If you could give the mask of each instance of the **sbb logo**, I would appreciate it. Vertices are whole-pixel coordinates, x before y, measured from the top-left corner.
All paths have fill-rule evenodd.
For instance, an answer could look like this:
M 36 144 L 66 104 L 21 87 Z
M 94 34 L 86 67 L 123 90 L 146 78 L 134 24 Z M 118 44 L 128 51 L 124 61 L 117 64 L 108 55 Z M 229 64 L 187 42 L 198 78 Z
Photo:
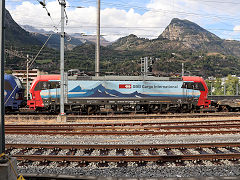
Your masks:
M 131 89 L 132 85 L 131 87 L 131 84 L 119 84 L 119 88 Z

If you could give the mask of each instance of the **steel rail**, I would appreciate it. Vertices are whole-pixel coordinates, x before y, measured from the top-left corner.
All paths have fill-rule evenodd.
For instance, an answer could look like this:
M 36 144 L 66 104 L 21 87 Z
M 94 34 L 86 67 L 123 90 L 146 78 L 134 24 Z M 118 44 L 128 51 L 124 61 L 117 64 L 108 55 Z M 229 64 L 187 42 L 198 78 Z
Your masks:
M 63 127 L 68 126 L 66 127 L 72 126 L 70 127 L 81 126 L 91 126 L 95 127 L 102 126 L 136 126 L 155 125 L 171 125 L 178 124 L 176 125 L 183 124 L 214 124 L 225 123 L 223 124 L 230 123 L 234 123 L 232 122 L 240 123 L 240 120 L 238 119 L 234 120 L 210 120 L 192 121 L 179 121 L 163 122 L 120 122 L 104 123 L 98 122 L 100 123 L 90 123 L 68 124 L 38 124 L 38 127 L 45 127 L 47 126 L 52 127 L 50 126 L 59 127 Z M 35 124 L 23 124 L 19 125 L 11 124 L 7 124 L 6 127 L 21 127 L 19 126 L 26 127 L 32 127 L 37 125 Z
M 240 120 L 231 120 L 217 121 L 208 121 L 172 122 L 138 123 L 102 123 L 80 124 L 50 124 L 40 125 L 36 124 L 26 125 L 6 125 L 5 130 L 6 134 L 42 134 L 53 135 L 57 134 L 68 135 L 142 135 L 151 134 L 155 135 L 176 134 L 217 134 L 236 133 L 240 133 Z M 231 130 L 225 130 L 229 128 Z M 175 131 L 169 131 L 173 129 Z
M 184 161 L 189 160 L 206 160 L 227 159 L 240 159 L 240 153 L 236 153 L 232 154 L 208 154 L 188 155 L 171 155 L 161 156 L 157 155 L 149 156 L 138 156 L 140 155 L 134 156 L 68 156 L 48 155 L 15 155 L 12 157 L 16 157 L 18 161 L 19 160 L 22 161 L 26 160 L 31 161 L 50 161 L 61 162 L 65 161 L 78 162 L 85 162 L 83 161 L 92 162 L 103 162 L 101 161 L 110 162 L 122 162 L 120 161 L 130 162 L 152 161 L 159 162 L 157 161 L 167 162 L 180 160 Z
M 93 144 L 88 145 L 84 144 L 83 145 L 75 144 L 16 144 L 8 143 L 6 144 L 6 148 L 41 148 L 52 149 L 56 148 L 63 149 L 149 149 L 154 148 L 158 149 L 175 148 L 207 148 L 218 147 L 216 148 L 223 147 L 238 147 L 240 146 L 240 142 L 229 142 L 225 143 L 198 143 L 178 144 L 134 144 L 114 144 L 108 145 L 110 144 L 102 145 L 104 144 L 99 145 Z
M 39 161 L 48 162 L 52 161 L 57 162 L 77 162 L 81 163 L 92 162 L 106 163 L 111 162 L 115 162 L 119 163 L 126 162 L 137 162 L 139 163 L 151 161 L 154 162 L 177 162 L 184 161 L 215 160 L 226 159 L 231 160 L 235 160 L 240 159 L 240 152 L 237 150 L 230 150 L 227 154 L 221 151 L 214 151 L 217 153 L 210 153 L 202 152 L 201 148 L 208 148 L 212 149 L 219 148 L 232 148 L 240 146 L 240 142 L 232 142 L 228 143 L 206 143 L 184 144 L 154 144 L 118 145 L 84 145 L 46 144 L 6 144 L 6 148 L 11 149 L 18 148 L 22 149 L 21 154 L 13 154 L 12 156 L 17 158 L 18 161 L 28 162 L 29 161 Z M 138 154 L 129 156 L 123 155 L 110 155 L 102 154 L 98 156 L 90 155 L 84 155 L 80 156 L 72 154 L 66 155 L 41 155 L 25 155 L 26 150 L 37 149 L 37 148 L 44 149 L 50 149 L 57 150 L 68 149 L 76 152 L 77 149 L 93 150 L 97 149 L 104 150 L 114 150 L 112 149 L 120 150 L 124 150 L 129 149 L 135 151 L 144 149 L 153 150 L 162 149 L 166 150 L 166 152 L 174 148 L 182 150 L 185 152 L 181 155 L 171 154 L 173 153 L 168 153 L 165 155 L 144 155 Z M 187 148 L 192 148 L 199 149 L 200 154 L 191 154 L 190 150 L 187 153 Z
M 43 126 L 39 127 L 38 125 L 32 126 L 26 127 L 28 126 L 21 126 L 21 125 L 13 127 L 8 127 L 8 125 L 5 129 L 8 131 L 12 131 L 14 130 L 25 131 L 27 130 L 34 131 L 44 130 L 61 131 L 65 130 L 74 131 L 78 130 L 81 131 L 93 130 L 91 131 L 98 130 L 118 130 L 125 129 L 129 130 L 136 129 L 153 130 L 168 129 L 191 129 L 210 128 L 240 128 L 240 124 L 207 124 L 203 125 L 195 125 L 167 126 L 119 126 L 121 127 L 114 126 L 98 127 L 94 126 L 86 127 L 81 127 L 74 126 L 73 128 L 70 124 L 69 127 L 65 126 L 66 127 L 50 126 L 50 127 L 46 125 L 45 127 Z
M 227 130 L 229 131 L 219 129 L 220 130 L 208 130 L 202 131 L 204 130 L 194 131 L 151 131 L 81 131 L 83 132 L 75 131 L 68 132 L 66 131 L 26 131 L 5 131 L 6 134 L 26 134 L 45 135 L 169 135 L 188 134 L 235 134 L 240 133 L 240 130 Z
M 90 115 L 91 116 L 85 115 L 68 115 L 67 117 L 68 121 L 81 120 L 110 120 L 129 119 L 129 120 L 136 119 L 156 119 L 175 118 L 192 118 L 211 117 L 233 117 L 240 116 L 240 113 L 233 112 L 235 113 L 230 112 L 227 113 L 208 113 L 186 114 L 169 114 L 153 115 L 149 114 L 145 115 L 140 115 L 136 114 L 132 115 L 98 115 L 94 116 Z M 6 120 L 16 119 L 19 120 L 19 119 L 24 120 L 40 120 L 44 118 L 45 119 L 52 120 L 57 119 L 57 115 L 41 115 L 35 114 L 33 115 L 10 115 L 6 115 Z

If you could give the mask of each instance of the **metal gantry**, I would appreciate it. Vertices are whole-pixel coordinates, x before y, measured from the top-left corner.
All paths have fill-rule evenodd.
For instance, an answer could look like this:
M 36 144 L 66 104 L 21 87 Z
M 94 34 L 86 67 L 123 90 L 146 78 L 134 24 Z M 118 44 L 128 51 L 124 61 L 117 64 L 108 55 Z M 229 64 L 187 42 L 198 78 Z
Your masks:
M 148 58 L 150 57 L 143 57 L 145 58 L 141 58 L 141 74 L 144 76 L 148 76 L 152 70 L 149 69 L 151 68 L 152 69 L 153 62 L 153 58 L 152 57 Z

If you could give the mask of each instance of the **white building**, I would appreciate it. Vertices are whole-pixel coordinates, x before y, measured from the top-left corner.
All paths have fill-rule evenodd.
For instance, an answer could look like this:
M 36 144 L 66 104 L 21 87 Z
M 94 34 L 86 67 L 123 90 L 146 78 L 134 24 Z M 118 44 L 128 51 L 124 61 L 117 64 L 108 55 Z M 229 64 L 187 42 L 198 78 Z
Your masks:
M 26 87 L 27 79 L 27 71 L 25 70 L 12 70 L 12 75 L 13 75 L 19 78 L 22 82 L 25 87 Z M 41 72 L 40 70 L 36 69 L 31 69 L 33 70 L 29 70 L 28 79 L 29 83 L 29 87 L 31 85 L 33 81 L 37 76 L 42 75 L 49 74 L 46 72 Z

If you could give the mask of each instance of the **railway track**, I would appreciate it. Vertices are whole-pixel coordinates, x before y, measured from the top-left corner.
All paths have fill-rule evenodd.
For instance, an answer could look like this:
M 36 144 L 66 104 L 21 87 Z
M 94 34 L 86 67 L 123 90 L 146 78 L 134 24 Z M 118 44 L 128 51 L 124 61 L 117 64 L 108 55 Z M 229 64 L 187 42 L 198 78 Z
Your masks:
M 50 135 L 54 135 L 58 134 L 65 135 L 145 135 L 149 134 L 156 135 L 182 134 L 227 134 L 240 133 L 240 120 L 213 120 L 209 121 L 205 120 L 206 121 L 193 121 L 171 122 L 158 122 L 122 123 L 95 123 L 73 124 L 55 124 L 25 125 L 5 125 L 5 134 L 29 134 Z
M 107 115 L 67 115 L 67 121 L 69 122 L 73 122 L 85 120 L 130 120 L 151 119 L 159 119 L 180 118 L 194 118 L 217 117 L 215 118 L 222 117 L 239 117 L 240 113 L 238 112 L 216 112 L 214 113 L 203 113 L 183 114 L 185 113 L 177 114 L 160 114 L 155 115 L 143 114 L 137 114 L 117 115 L 111 115 L 113 114 Z M 59 115 L 43 115 L 35 114 L 33 115 L 18 114 L 14 115 L 6 115 L 5 118 L 6 121 L 16 121 L 43 120 L 56 120 L 58 116 Z
M 129 162 L 134 162 L 141 166 L 145 165 L 148 162 L 154 162 L 160 165 L 162 165 L 167 162 L 175 162 L 184 165 L 186 161 L 191 161 L 194 163 L 201 164 L 205 160 L 218 162 L 220 160 L 228 160 L 235 164 L 239 164 L 240 154 L 240 142 L 235 143 L 213 143 L 191 144 L 155 144 L 147 145 L 149 144 L 129 145 L 70 145 L 48 144 L 6 144 L 6 153 L 10 154 L 18 160 L 21 166 L 26 165 L 30 165 L 34 162 L 37 161 L 46 165 L 50 164 L 52 162 L 57 162 L 61 164 L 66 164 L 72 162 L 77 162 L 76 166 L 84 167 L 93 162 L 98 163 L 99 166 L 103 167 L 107 167 L 109 163 L 114 162 L 120 167 L 127 166 Z

